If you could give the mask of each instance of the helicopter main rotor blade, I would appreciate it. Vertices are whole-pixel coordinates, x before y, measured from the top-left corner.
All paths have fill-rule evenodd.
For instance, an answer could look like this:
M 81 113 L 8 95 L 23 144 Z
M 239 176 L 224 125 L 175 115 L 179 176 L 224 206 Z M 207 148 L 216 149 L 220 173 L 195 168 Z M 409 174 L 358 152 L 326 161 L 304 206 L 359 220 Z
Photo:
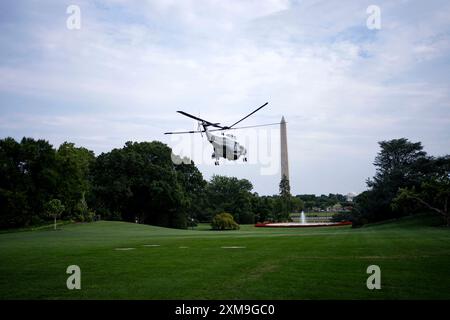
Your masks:
M 190 131 L 174 132 L 168 132 L 164 133 L 165 135 L 178 134 L 188 134 L 197 133 L 201 133 L 205 132 L 204 130 L 202 131 Z
M 281 124 L 278 121 L 277 123 L 273 123 L 257 125 L 247 126 L 231 128 L 227 129 L 227 128 L 209 130 L 209 132 L 213 132 L 231 130 L 235 130 L 252 128 L 277 125 Z M 186 134 L 199 133 L 203 133 L 206 131 L 204 130 L 200 130 L 196 131 L 189 131 L 173 132 L 169 132 L 163 133 L 167 135 L 172 134 Z
M 260 127 L 276 125 L 277 125 L 281 124 L 278 122 L 277 123 L 273 123 L 267 124 L 257 125 L 247 126 L 231 128 L 217 129 L 209 130 L 209 132 L 222 131 L 231 130 L 235 130 L 251 128 Z
M 269 103 L 267 102 L 261 106 L 243 118 L 236 122 L 230 126 L 224 128 L 229 129 L 233 127 L 237 124 L 241 122 L 255 113 L 264 107 Z
M 179 113 L 190 118 L 194 119 L 198 121 L 201 121 L 202 123 L 206 123 L 207 125 L 212 126 L 219 128 L 225 128 L 221 126 L 220 127 L 219 123 L 212 123 L 203 119 L 200 118 L 190 114 L 183 111 L 176 111 Z

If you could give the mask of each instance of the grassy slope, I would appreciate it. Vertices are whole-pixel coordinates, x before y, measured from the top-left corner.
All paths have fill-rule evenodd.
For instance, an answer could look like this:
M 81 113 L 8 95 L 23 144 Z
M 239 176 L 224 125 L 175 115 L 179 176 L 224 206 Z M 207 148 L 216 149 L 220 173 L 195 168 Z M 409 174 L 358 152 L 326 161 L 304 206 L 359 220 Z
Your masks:
M 345 227 L 298 229 L 269 229 L 244 226 L 238 231 L 225 232 L 177 230 L 117 222 L 102 222 L 64 226 L 58 231 L 43 230 L 0 234 L 0 298 L 65 299 L 81 298 L 116 299 L 132 298 L 145 299 L 360 299 L 389 299 L 450 298 L 450 230 L 429 225 L 431 220 L 422 217 L 357 229 Z M 366 288 L 366 267 L 372 264 L 380 265 L 382 273 L 382 290 L 372 292 Z M 80 265 L 82 272 L 82 290 L 67 290 L 65 269 L 72 264 Z M 116 251 L 116 247 L 135 247 L 130 251 Z M 245 246 L 241 249 L 222 249 L 221 246 Z M 145 244 L 157 244 L 161 247 L 144 247 Z

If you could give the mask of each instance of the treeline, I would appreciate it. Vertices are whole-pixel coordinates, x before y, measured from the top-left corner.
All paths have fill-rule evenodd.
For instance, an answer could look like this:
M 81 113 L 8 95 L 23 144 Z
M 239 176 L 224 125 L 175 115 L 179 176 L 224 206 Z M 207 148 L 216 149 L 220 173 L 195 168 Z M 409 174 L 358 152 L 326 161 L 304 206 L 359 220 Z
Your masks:
M 349 205 L 341 194 L 291 196 L 289 182 L 282 178 L 279 185 L 280 193 L 272 196 L 261 196 L 254 192 L 250 180 L 214 175 L 210 181 L 206 181 L 193 162 L 172 161 L 174 157 L 170 148 L 161 142 L 128 142 L 122 147 L 96 156 L 88 149 L 65 142 L 56 149 L 47 141 L 23 138 L 19 143 L 12 138 L 0 139 L 0 228 L 14 228 L 46 223 L 52 219 L 50 212 L 61 211 L 60 220 L 91 221 L 96 217 L 109 220 L 121 220 L 170 227 L 185 228 L 198 222 L 210 222 L 217 213 L 230 213 L 239 224 L 269 221 L 288 221 L 291 212 L 323 210 L 336 204 Z M 367 181 L 368 189 L 354 199 L 351 213 L 345 212 L 335 219 L 351 219 L 355 226 L 421 212 L 428 211 L 438 214 L 450 224 L 448 209 L 450 194 L 450 156 L 434 157 L 427 155 L 420 142 L 413 143 L 404 138 L 380 142 L 381 149 L 375 159 L 376 175 Z
M 323 194 L 319 196 L 312 194 L 304 194 L 295 196 L 304 202 L 304 210 L 310 212 L 319 211 L 323 211 L 334 206 L 338 205 L 344 208 L 352 204 L 347 201 L 347 197 L 341 194 L 331 194 L 331 193 L 327 195 Z
M 288 184 L 284 183 L 281 195 L 259 197 L 258 193 L 252 193 L 253 186 L 248 180 L 222 176 L 215 176 L 207 183 L 194 163 L 173 161 L 171 148 L 160 142 L 127 142 L 124 147 L 103 153 L 96 157 L 92 151 L 65 142 L 56 149 L 47 141 L 23 138 L 19 143 L 12 138 L 0 139 L 0 228 L 12 228 L 42 224 L 52 219 L 47 209 L 55 203 L 61 203 L 61 220 L 91 221 L 96 217 L 109 220 L 121 220 L 169 227 L 184 228 L 199 221 L 210 222 L 216 213 L 229 212 L 238 223 L 251 223 L 268 220 L 288 220 L 290 211 L 300 211 L 303 207 L 301 200 L 290 196 Z
M 47 141 L 28 138 L 23 138 L 20 143 L 11 138 L 7 138 L 0 141 L 0 228 L 6 228 L 19 227 L 38 224 L 47 219 L 45 211 L 46 204 L 53 199 L 60 199 L 65 205 L 65 217 L 69 219 L 83 220 L 88 218 L 91 214 L 87 205 L 92 189 L 92 178 L 90 170 L 95 163 L 95 156 L 92 152 L 84 148 L 76 148 L 73 144 L 64 143 L 56 151 Z
M 287 200 L 284 193 L 285 189 L 281 189 L 279 195 L 267 196 L 261 196 L 257 193 L 252 191 L 253 187 L 251 182 L 245 179 L 238 179 L 235 177 L 228 177 L 215 175 L 206 185 L 204 195 L 203 207 L 198 210 L 197 219 L 202 222 L 210 222 L 216 213 L 226 212 L 232 214 L 235 221 L 241 224 L 251 224 L 260 221 L 288 221 L 290 212 L 303 210 L 303 202 L 297 200 L 289 194 Z
M 445 220 L 446 224 L 450 226 L 449 206 L 450 194 L 450 155 L 435 157 L 427 155 L 420 142 L 411 142 L 407 139 L 403 138 L 379 142 L 380 150 L 375 159 L 376 173 L 373 178 L 367 180 L 368 190 L 355 197 L 352 217 L 355 226 L 362 225 L 369 222 L 374 222 L 391 219 L 426 211 L 438 214 Z

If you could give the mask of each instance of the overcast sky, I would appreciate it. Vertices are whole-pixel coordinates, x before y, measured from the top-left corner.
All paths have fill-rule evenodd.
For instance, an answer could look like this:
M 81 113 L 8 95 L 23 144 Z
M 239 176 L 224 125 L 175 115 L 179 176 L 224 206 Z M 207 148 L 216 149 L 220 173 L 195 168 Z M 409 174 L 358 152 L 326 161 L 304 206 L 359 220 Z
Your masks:
M 0 5 L 0 136 L 45 138 L 56 147 L 66 140 L 88 148 L 97 154 L 121 147 L 127 141 L 161 141 L 193 158 L 207 180 L 215 173 L 249 179 L 260 194 L 277 194 L 280 176 L 279 161 L 279 133 L 276 127 L 235 131 L 239 141 L 245 142 L 249 150 L 249 164 L 224 162 L 217 168 L 210 157 L 211 149 L 200 136 L 186 137 L 192 145 L 191 149 L 173 137 L 162 135 L 167 131 L 195 128 L 193 121 L 178 114 L 175 110 L 183 110 L 215 122 L 230 124 L 264 103 L 269 102 L 267 107 L 241 124 L 246 125 L 276 122 L 284 115 L 287 122 L 291 188 L 294 193 L 344 193 L 365 191 L 365 180 L 374 174 L 373 160 L 378 150 L 378 141 L 402 137 L 422 142 L 429 155 L 449 154 L 450 139 L 450 1 L 299 1 L 277 0 L 231 1 L 169 0 L 141 1 L 31 1 L 1 0 Z M 369 29 L 366 24 L 369 15 L 365 10 L 373 3 L 381 8 L 381 29 Z M 67 29 L 68 5 L 77 5 L 81 11 L 81 29 Z M 199 145 L 206 156 L 199 155 Z

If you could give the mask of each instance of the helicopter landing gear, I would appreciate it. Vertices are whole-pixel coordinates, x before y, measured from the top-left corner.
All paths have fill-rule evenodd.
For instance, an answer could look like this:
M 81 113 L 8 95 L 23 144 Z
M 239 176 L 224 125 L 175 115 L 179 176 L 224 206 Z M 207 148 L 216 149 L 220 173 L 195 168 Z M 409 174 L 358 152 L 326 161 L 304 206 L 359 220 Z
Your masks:
M 243 162 L 248 162 L 248 161 L 247 157 L 244 157 L 243 160 Z
M 213 163 L 217 166 L 219 165 L 219 161 L 217 160 Z

